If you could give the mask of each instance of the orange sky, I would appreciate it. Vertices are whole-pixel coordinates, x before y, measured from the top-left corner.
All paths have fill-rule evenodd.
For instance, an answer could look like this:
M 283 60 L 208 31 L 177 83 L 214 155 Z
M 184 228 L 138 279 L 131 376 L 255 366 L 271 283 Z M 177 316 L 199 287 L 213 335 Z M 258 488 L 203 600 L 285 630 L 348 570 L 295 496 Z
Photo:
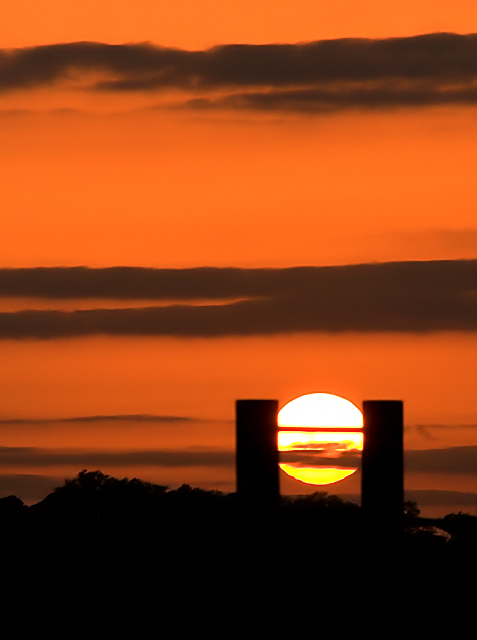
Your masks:
M 95 68 L 85 78 L 74 75 L 36 87 L 25 86 L 0 92 L 1 268 L 86 265 L 94 268 L 121 265 L 163 268 L 201 266 L 270 267 L 477 258 L 475 155 L 477 124 L 476 107 L 453 104 L 414 108 L 345 109 L 325 115 L 228 109 L 194 110 L 182 104 L 199 93 L 172 87 L 160 91 L 105 92 L 84 89 L 85 83 L 105 79 Z M 0 340 L 0 420 L 46 419 L 104 415 L 143 414 L 191 417 L 205 422 L 156 427 L 136 421 L 98 425 L 3 426 L 3 446 L 92 449 L 178 449 L 199 446 L 233 450 L 233 402 L 239 397 L 270 397 L 285 402 L 302 393 L 321 391 L 335 392 L 359 404 L 364 398 L 402 398 L 405 404 L 408 450 L 477 444 L 474 362 L 477 354 L 475 332 L 437 334 L 291 334 L 287 336 L 197 339 L 161 338 L 82 338 L 67 340 Z M 68 5 L 58 0 L 7 0 L 0 7 L 1 49 L 86 41 L 116 44 L 147 41 L 166 47 L 201 49 L 228 43 L 290 43 L 349 37 L 388 38 L 436 32 L 474 33 L 477 29 L 477 7 L 466 1 L 406 1 L 390 6 L 377 1 L 317 3 L 310 0 L 231 3 L 217 0 L 166 3 L 90 0 Z M 122 467 L 112 465 L 102 471 L 141 476 L 173 485 L 184 481 L 233 490 L 233 467 L 204 465 L 187 468 Z M 430 488 L 477 493 L 477 477 L 414 473 L 406 476 L 409 489 Z M 38 467 L 4 465 L 4 486 L 15 486 L 15 475 L 39 473 L 54 478 L 78 472 L 74 465 Z M 0 311 L 28 308 L 68 308 L 71 303 L 11 296 L 0 300 Z M 355 478 L 342 482 L 342 493 L 356 493 L 359 486 Z M 307 488 L 285 479 L 281 489 L 295 493 Z M 454 425 L 452 430 L 436 427 L 420 432 L 417 425 Z M 122 306 L 116 301 L 99 301 L 92 306 Z M 220 86 L 209 94 L 221 97 Z
M 167 46 L 190 48 L 202 48 L 221 43 L 239 42 L 248 43 L 277 42 L 294 42 L 327 38 L 350 37 L 383 37 L 409 35 L 439 31 L 450 31 L 464 33 L 475 32 L 477 23 L 477 7 L 467 0 L 403 0 L 398 3 L 384 4 L 378 0 L 338 0 L 318 3 L 312 0 L 263 0 L 259 3 L 248 0 L 238 3 L 227 0 L 177 0 L 173 3 L 158 2 L 154 0 L 80 0 L 70 7 L 60 0 L 4 0 L 0 12 L 3 46 L 12 47 L 81 40 L 96 40 L 114 43 L 152 41 Z
M 477 127 L 473 111 L 458 109 L 448 112 L 332 116 L 318 119 L 288 117 L 280 121 L 199 119 L 192 117 L 143 113 L 112 117 L 69 114 L 3 116 L 4 127 L 0 132 L 2 185 L 0 207 L 9 213 L 2 222 L 3 249 L 0 266 L 75 265 L 106 266 L 118 264 L 183 267 L 208 264 L 226 266 L 283 266 L 411 259 L 477 258 L 474 209 L 467 204 L 477 198 L 473 164 Z

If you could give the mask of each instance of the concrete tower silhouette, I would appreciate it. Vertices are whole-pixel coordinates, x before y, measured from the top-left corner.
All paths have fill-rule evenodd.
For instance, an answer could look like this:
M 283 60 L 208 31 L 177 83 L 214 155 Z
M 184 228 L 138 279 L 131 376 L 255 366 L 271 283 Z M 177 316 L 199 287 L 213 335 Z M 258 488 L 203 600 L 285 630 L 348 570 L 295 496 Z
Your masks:
M 363 401 L 364 435 L 364 446 L 362 454 L 362 507 L 368 523 L 377 522 L 385 525 L 391 530 L 399 531 L 402 527 L 403 509 L 403 402 L 392 400 Z
M 254 502 L 258 501 L 270 504 L 277 502 L 279 497 L 279 469 L 278 462 L 277 429 L 278 400 L 236 400 L 236 464 L 237 494 L 249 502 Z
M 363 401 L 364 433 L 364 445 L 362 455 L 362 506 L 366 521 L 370 525 L 377 524 L 385 527 L 390 534 L 398 534 L 402 531 L 403 513 L 403 402 L 392 400 Z M 279 476 L 277 434 L 278 400 L 236 400 L 236 464 L 237 494 L 249 503 L 274 504 L 279 499 Z M 344 427 L 343 431 L 356 431 Z

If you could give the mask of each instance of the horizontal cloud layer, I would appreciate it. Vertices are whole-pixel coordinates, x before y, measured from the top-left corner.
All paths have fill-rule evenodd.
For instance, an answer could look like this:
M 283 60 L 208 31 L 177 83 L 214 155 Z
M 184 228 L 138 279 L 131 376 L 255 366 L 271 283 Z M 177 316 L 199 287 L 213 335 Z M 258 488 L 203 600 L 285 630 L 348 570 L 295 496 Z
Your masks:
M 439 449 L 415 450 L 408 450 L 404 452 L 404 465 L 405 473 L 428 473 L 437 474 L 470 475 L 477 476 L 477 445 L 451 447 Z M 352 452 L 347 452 L 335 457 L 322 456 L 319 453 L 292 451 L 280 453 L 280 462 L 287 462 L 302 466 L 334 466 L 348 468 L 361 468 L 361 454 Z
M 0 269 L 0 296 L 38 296 L 51 299 L 70 298 L 101 298 L 188 301 L 207 299 L 232 300 L 224 304 L 174 304 L 139 308 L 93 309 L 71 311 L 45 310 L 27 310 L 0 313 L 0 338 L 48 339 L 94 335 L 206 337 L 261 335 L 300 332 L 391 332 L 477 331 L 477 260 L 392 263 L 279 269 L 238 269 L 202 268 L 181 270 L 126 268 L 97 269 L 73 268 Z
M 439 449 L 408 451 L 405 455 L 405 468 L 406 472 L 418 472 L 452 474 L 477 475 L 477 446 L 469 445 Z
M 473 492 L 464 492 L 448 490 L 430 489 L 406 489 L 404 495 L 406 500 L 415 501 L 419 507 L 429 507 L 442 506 L 454 512 L 459 511 L 463 508 L 472 507 L 467 511 L 474 513 L 477 500 L 477 493 Z M 339 494 L 342 499 L 360 504 L 362 497 L 358 494 L 346 494 Z
M 235 452 L 202 447 L 179 450 L 116 451 L 86 451 L 78 449 L 61 450 L 45 449 L 34 447 L 0 447 L 0 463 L 5 466 L 14 467 L 49 467 L 69 465 L 83 467 L 122 466 L 194 467 L 198 466 L 229 467 L 235 463 Z
M 10 447 L 0 446 L 0 463 L 5 467 L 44 467 L 68 465 L 99 468 L 103 465 L 124 466 L 193 467 L 197 466 L 222 467 L 230 467 L 235 465 L 235 451 L 206 447 L 190 447 L 179 450 L 171 449 L 127 451 L 112 451 L 69 449 L 50 449 L 35 447 Z M 437 449 L 404 451 L 405 473 L 431 473 L 465 475 L 477 475 L 477 446 L 472 445 Z M 360 455 L 352 453 L 334 458 L 324 458 L 317 454 L 313 455 L 309 452 L 280 452 L 280 460 L 306 466 L 319 466 L 360 467 Z
M 196 423 L 203 422 L 202 419 L 185 416 L 162 415 L 142 414 L 113 414 L 111 415 L 100 415 L 80 416 L 57 418 L 36 418 L 0 419 L 0 428 L 5 425 L 18 427 L 23 426 L 40 426 L 58 424 L 93 424 L 109 422 L 120 423 L 124 422 L 129 423 L 133 422 L 138 423 L 164 424 L 185 423 Z
M 471 506 L 473 512 L 477 503 L 477 493 L 473 492 L 464 492 L 448 490 L 441 490 L 424 489 L 420 490 L 405 490 L 405 499 L 417 502 L 418 506 L 423 506 L 456 505 L 460 508 L 466 506 Z
M 477 100 L 477 34 L 463 35 L 447 33 L 435 33 L 413 37 L 380 39 L 339 39 L 297 44 L 225 45 L 202 51 L 190 51 L 154 46 L 148 43 L 115 45 L 90 42 L 56 44 L 11 50 L 0 50 L 0 91 L 50 86 L 62 80 L 75 79 L 81 86 L 98 91 L 161 91 L 172 88 L 192 92 L 195 99 L 184 103 L 196 107 L 319 112 L 350 108 L 380 108 L 392 106 L 421 106 L 447 104 L 475 104 Z M 211 91 L 224 95 L 209 97 Z

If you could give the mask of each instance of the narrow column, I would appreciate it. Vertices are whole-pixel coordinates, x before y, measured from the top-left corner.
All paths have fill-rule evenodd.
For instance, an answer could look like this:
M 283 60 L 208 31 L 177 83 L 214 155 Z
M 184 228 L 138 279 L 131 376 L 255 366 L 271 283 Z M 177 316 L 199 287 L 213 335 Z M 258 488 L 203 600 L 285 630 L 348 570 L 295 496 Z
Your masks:
M 277 435 L 278 400 L 236 400 L 236 468 L 237 494 L 248 501 L 272 504 L 278 500 L 279 494 L 279 477 Z
M 363 401 L 364 433 L 364 446 L 362 456 L 362 508 L 368 522 L 385 525 L 391 531 L 397 532 L 402 528 L 403 508 L 403 402 L 391 400 Z

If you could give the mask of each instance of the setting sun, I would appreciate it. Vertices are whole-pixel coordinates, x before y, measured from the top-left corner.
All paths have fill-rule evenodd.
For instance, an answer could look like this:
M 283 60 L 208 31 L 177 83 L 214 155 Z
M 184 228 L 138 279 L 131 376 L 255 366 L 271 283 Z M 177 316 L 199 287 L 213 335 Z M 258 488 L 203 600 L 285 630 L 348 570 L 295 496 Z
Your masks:
M 290 464 L 281 463 L 280 467 L 285 473 L 299 481 L 309 484 L 315 484 L 320 485 L 336 483 L 355 473 L 356 469 L 321 468 L 317 469 L 316 467 L 297 467 Z
M 302 396 L 286 404 L 278 413 L 278 448 L 280 452 L 294 453 L 294 461 L 281 462 L 280 467 L 286 474 L 306 484 L 325 485 L 340 481 L 356 472 L 357 468 L 346 463 L 351 461 L 350 456 L 363 450 L 363 419 L 361 411 L 349 401 L 335 395 L 324 393 L 315 393 Z M 310 466 L 310 454 L 314 459 Z M 330 466 L 323 466 L 326 462 Z

